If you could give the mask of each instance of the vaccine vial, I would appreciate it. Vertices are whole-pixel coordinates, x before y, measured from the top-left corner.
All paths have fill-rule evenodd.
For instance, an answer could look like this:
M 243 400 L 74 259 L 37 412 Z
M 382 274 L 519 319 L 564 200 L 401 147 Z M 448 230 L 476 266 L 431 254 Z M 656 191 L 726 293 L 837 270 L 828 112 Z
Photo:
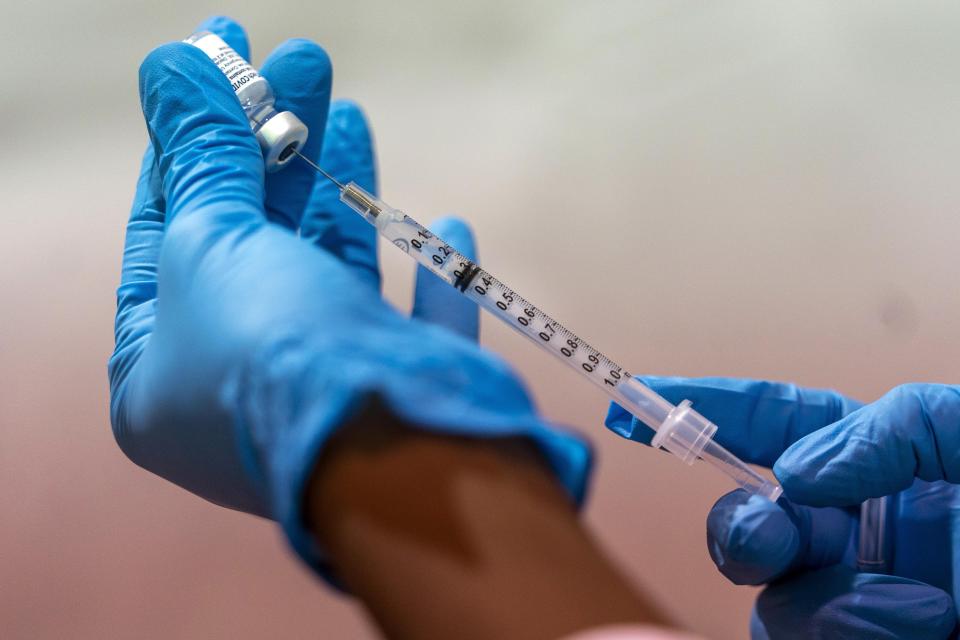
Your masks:
M 271 173 L 277 171 L 294 157 L 294 152 L 302 147 L 308 136 L 308 128 L 296 115 L 288 111 L 278 112 L 275 106 L 275 96 L 266 79 L 217 35 L 204 31 L 193 34 L 184 41 L 200 49 L 214 62 L 231 83 L 263 152 L 266 170 Z

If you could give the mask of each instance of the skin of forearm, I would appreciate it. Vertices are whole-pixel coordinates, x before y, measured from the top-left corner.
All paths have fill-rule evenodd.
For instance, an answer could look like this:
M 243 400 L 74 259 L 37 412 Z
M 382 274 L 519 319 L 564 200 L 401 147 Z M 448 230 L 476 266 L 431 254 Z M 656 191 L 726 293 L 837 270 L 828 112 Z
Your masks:
M 531 443 L 517 439 L 481 440 L 438 435 L 406 426 L 384 411 L 373 406 L 336 435 L 314 471 L 307 496 L 310 525 L 345 585 L 366 607 L 387 638 L 420 640 L 555 639 L 579 630 L 607 624 L 640 623 L 667 625 L 664 617 L 617 572 L 583 526 L 571 501 Z

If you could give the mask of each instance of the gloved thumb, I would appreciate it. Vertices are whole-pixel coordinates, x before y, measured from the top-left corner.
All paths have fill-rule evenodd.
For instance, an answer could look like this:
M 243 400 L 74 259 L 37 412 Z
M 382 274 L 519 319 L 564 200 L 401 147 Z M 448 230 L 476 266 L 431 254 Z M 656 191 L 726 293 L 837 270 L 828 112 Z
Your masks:
M 793 504 L 782 498 L 776 503 L 738 489 L 720 498 L 711 509 L 707 519 L 707 540 L 709 553 L 720 572 L 735 584 L 761 584 L 770 582 L 787 573 L 801 569 L 820 568 L 841 562 L 843 557 L 854 521 L 851 512 L 843 509 L 815 509 Z

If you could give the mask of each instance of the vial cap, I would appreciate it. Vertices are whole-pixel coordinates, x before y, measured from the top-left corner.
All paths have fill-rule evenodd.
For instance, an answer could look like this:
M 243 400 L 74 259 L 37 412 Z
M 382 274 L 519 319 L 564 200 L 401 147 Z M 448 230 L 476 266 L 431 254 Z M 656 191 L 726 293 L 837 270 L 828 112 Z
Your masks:
M 294 157 L 293 150 L 300 150 L 308 138 L 308 128 L 293 112 L 285 111 L 278 113 L 265 122 L 255 134 L 263 152 L 267 172 L 274 172 L 278 170 Z

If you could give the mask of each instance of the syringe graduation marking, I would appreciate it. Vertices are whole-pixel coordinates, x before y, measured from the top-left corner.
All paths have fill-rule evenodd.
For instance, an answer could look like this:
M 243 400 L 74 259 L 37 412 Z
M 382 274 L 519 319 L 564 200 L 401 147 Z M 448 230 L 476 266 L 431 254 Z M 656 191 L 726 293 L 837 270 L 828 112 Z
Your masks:
M 451 247 L 408 215 L 396 210 L 384 209 L 389 215 L 377 219 L 376 225 L 383 236 L 411 256 L 419 263 L 481 306 L 542 347 L 558 356 L 597 385 L 613 392 L 621 381 L 631 377 L 622 367 L 521 296 L 503 282 Z M 369 210 L 370 202 L 351 185 L 347 185 L 344 190 L 345 202 L 359 204 L 361 208 Z M 626 399 L 616 396 L 620 402 Z
M 471 263 L 473 269 L 463 276 L 472 281 L 480 280 L 485 286 L 476 286 L 468 291 L 469 281 L 458 288 L 493 313 L 509 319 L 511 326 L 533 339 L 544 348 L 562 355 L 566 359 L 572 359 L 577 353 L 587 355 L 578 364 L 584 373 L 599 376 L 593 380 L 598 384 L 615 388 L 622 379 L 627 379 L 631 376 L 618 364 L 511 289 L 504 283 L 484 270 Z M 496 310 L 491 308 L 488 297 L 493 293 L 500 293 L 494 304 Z M 520 312 L 508 314 L 513 308 L 519 308 Z M 558 348 L 555 338 L 563 341 Z
M 480 272 L 480 268 L 474 263 L 470 262 L 465 271 L 456 277 L 454 284 L 461 292 L 465 292 L 475 277 Z

